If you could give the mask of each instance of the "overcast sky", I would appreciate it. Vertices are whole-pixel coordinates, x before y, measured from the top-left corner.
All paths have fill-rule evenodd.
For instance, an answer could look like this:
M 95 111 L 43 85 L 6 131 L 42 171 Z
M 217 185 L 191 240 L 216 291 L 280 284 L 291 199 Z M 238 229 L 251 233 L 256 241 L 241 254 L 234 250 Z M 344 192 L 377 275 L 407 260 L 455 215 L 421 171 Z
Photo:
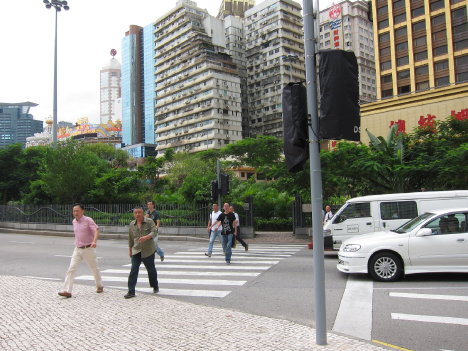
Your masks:
M 176 0 L 68 0 L 70 10 L 58 12 L 58 121 L 76 122 L 79 117 L 88 117 L 91 123 L 99 123 L 100 71 L 111 57 L 110 50 L 114 47 L 118 52 L 116 57 L 121 63 L 121 40 L 131 24 L 146 26 L 176 6 Z M 0 27 L 1 50 L 0 65 L 0 102 L 13 103 L 29 101 L 40 104 L 30 110 L 35 119 L 44 120 L 53 114 L 53 82 L 55 9 L 46 10 L 42 0 L 32 0 L 16 1 L 2 1 Z M 202 8 L 206 8 L 211 15 L 217 16 L 221 0 L 197 0 L 197 5 Z M 320 5 L 322 9 L 329 0 L 323 0 Z

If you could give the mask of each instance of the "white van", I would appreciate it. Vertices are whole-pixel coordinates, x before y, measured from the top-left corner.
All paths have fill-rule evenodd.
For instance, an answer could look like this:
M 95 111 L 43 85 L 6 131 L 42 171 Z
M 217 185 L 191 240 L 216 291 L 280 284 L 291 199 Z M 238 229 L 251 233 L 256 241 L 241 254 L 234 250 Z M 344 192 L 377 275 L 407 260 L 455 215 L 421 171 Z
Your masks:
M 339 249 L 342 242 L 354 236 L 362 234 L 380 231 L 387 231 L 398 228 L 399 226 L 425 212 L 438 209 L 464 207 L 468 207 L 468 190 L 460 190 L 458 191 L 435 191 L 378 195 L 365 196 L 354 198 L 346 202 L 337 212 L 329 222 L 325 223 L 323 230 L 325 239 L 325 243 L 333 243 L 333 249 Z

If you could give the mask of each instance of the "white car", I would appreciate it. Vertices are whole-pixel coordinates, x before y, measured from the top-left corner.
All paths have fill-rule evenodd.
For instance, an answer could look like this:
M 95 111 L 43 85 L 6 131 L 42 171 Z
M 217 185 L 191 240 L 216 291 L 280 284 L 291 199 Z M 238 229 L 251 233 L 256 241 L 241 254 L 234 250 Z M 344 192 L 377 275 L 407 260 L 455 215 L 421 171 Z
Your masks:
M 437 210 L 425 213 L 411 220 L 395 230 L 361 235 L 348 239 L 341 245 L 338 255 L 339 260 L 337 266 L 341 272 L 350 273 L 369 273 L 375 280 L 386 282 L 395 281 L 403 274 L 449 272 L 468 273 L 468 208 Z

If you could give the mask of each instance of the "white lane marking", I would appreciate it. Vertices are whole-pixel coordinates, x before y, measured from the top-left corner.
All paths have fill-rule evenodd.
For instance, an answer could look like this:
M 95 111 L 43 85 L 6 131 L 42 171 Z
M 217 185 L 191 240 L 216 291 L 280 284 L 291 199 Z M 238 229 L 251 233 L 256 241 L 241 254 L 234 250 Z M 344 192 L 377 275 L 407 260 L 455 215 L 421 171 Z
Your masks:
M 401 297 L 408 298 L 427 299 L 442 300 L 461 301 L 468 301 L 468 296 L 464 296 L 444 295 L 422 294 L 408 293 L 402 293 L 390 292 L 389 295 L 391 297 Z
M 47 280 L 60 281 L 63 279 L 55 278 L 49 278 L 43 277 L 27 276 L 21 276 L 24 278 L 36 279 L 41 280 Z
M 181 296 L 202 297 L 223 298 L 227 296 L 231 291 L 202 290 L 195 290 L 173 289 L 161 289 L 160 287 L 159 293 L 153 295 L 155 296 L 159 295 L 174 296 Z M 136 288 L 136 291 L 142 292 L 153 293 L 153 288 Z M 105 288 L 112 288 L 122 290 L 126 290 L 127 288 L 112 286 Z
M 161 275 L 170 275 L 193 276 L 238 276 L 255 277 L 261 274 L 260 273 L 248 272 L 211 272 L 207 271 L 205 272 L 183 271 L 165 271 L 158 268 L 157 271 L 158 276 Z M 100 273 L 115 274 L 129 274 L 131 270 L 107 269 L 105 270 Z M 143 269 L 138 273 L 140 274 L 147 275 L 147 271 Z
M 214 258 L 216 257 L 209 258 L 210 262 L 209 263 L 208 258 L 192 259 L 194 260 L 186 259 L 188 260 L 180 259 L 172 259 L 171 257 L 167 257 L 167 259 L 165 255 L 165 262 L 172 263 L 172 262 L 177 263 L 195 263 L 204 264 L 217 262 L 220 263 L 225 261 L 224 258 Z M 236 265 L 237 264 L 254 264 L 258 263 L 265 264 L 269 264 L 274 265 L 279 263 L 279 261 L 249 261 L 235 260 Z M 165 263 L 160 264 L 165 266 Z
M 34 242 L 29 242 L 15 241 L 10 241 L 10 243 L 14 243 L 27 244 L 34 244 Z
M 445 317 L 439 316 L 432 316 L 418 315 L 404 314 L 392 313 L 391 315 L 392 319 L 403 320 L 423 322 L 436 323 L 448 324 L 461 325 L 468 325 L 468 319 L 464 318 Z
M 461 286 L 457 287 L 429 287 L 423 288 L 419 287 L 417 288 L 413 287 L 405 288 L 397 288 L 393 287 L 383 288 L 376 288 L 373 290 L 446 290 L 453 289 L 451 290 L 458 289 L 468 289 L 468 286 Z
M 371 340 L 372 322 L 372 309 L 373 287 L 373 281 L 360 281 L 353 277 L 353 275 L 349 275 L 347 283 L 334 324 L 333 331 L 367 340 Z
M 278 260 L 282 260 L 285 258 L 290 257 L 290 255 L 283 255 L 283 257 L 280 257 L 276 256 L 278 255 L 265 257 L 266 256 L 248 256 L 245 254 L 235 254 L 235 257 L 239 257 L 243 259 L 247 259 L 268 260 L 274 259 Z M 196 258 L 206 258 L 206 256 L 195 253 L 191 253 L 184 255 L 178 254 L 165 256 L 165 258 L 191 258 L 189 259 Z M 212 259 L 215 258 L 222 258 L 225 256 L 217 255 L 213 255 Z
M 262 249 L 250 248 L 250 246 L 248 252 L 253 253 L 263 253 L 268 254 L 272 253 L 285 254 L 289 253 L 290 254 L 294 254 L 300 251 L 301 250 L 294 250 L 284 248 L 283 250 L 282 248 L 276 249 Z M 206 251 L 206 248 L 199 248 L 197 249 L 192 249 L 188 251 L 190 252 L 202 252 Z M 215 248 L 214 252 L 223 252 L 216 249 Z M 235 250 L 234 253 L 235 255 Z
M 164 278 L 158 279 L 159 284 L 176 284 L 199 285 L 217 285 L 240 286 L 244 285 L 247 281 L 220 280 L 198 279 L 170 279 Z M 102 281 L 126 282 L 129 279 L 126 277 L 120 277 L 102 276 Z M 81 276 L 74 278 L 77 280 L 95 281 L 93 276 L 89 276 L 83 275 L 85 276 Z
M 204 269 L 227 270 L 267 270 L 271 268 L 271 266 L 235 266 L 234 264 L 228 265 L 211 266 L 207 265 L 198 265 L 193 266 L 183 265 L 174 265 L 162 263 L 161 265 L 166 269 Z M 123 267 L 131 267 L 131 264 L 127 264 Z M 139 266 L 144 268 L 144 265 Z M 158 265 L 157 268 L 161 266 Z

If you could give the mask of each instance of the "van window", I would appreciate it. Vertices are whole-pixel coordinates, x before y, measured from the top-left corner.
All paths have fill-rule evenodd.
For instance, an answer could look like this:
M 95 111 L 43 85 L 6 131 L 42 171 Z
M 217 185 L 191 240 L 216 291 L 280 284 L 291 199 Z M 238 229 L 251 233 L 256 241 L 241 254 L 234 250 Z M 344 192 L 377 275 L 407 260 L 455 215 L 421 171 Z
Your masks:
M 399 202 L 383 202 L 380 204 L 381 220 L 404 219 L 410 219 L 414 218 L 418 216 L 417 205 L 415 201 L 403 201 Z
M 364 203 L 350 203 L 346 205 L 346 206 L 336 218 L 335 217 L 334 223 L 340 223 L 348 219 L 353 218 L 371 217 L 371 209 L 370 204 L 371 203 L 368 202 Z

